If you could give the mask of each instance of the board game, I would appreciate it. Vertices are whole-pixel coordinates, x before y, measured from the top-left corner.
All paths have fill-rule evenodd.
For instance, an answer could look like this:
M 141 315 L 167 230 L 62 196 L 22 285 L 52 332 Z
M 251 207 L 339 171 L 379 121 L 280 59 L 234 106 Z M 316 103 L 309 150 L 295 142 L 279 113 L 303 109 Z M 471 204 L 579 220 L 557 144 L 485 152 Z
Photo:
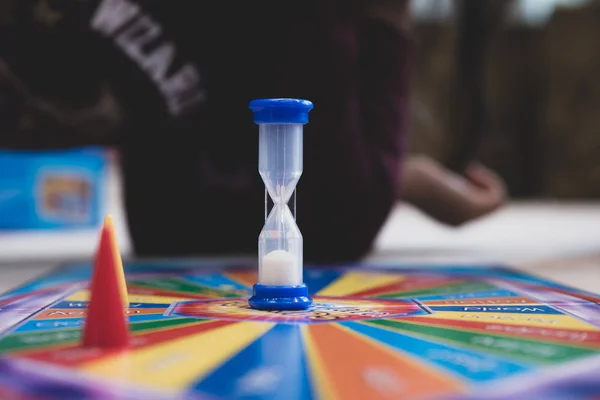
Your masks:
M 303 237 L 288 203 L 302 174 L 302 125 L 307 122 L 312 102 L 292 99 L 265 99 L 251 102 L 255 122 L 260 125 L 259 171 L 274 206 L 269 213 L 265 196 L 265 224 L 259 236 L 257 262 L 236 262 L 224 260 L 132 261 L 123 265 L 111 216 L 106 216 L 96 256 L 92 265 L 69 265 L 0 296 L 0 399 L 40 400 L 45 399 L 171 399 L 324 400 L 433 399 L 600 399 L 600 297 L 501 267 L 336 265 L 313 267 L 304 264 Z
M 305 268 L 304 277 L 314 302 L 308 310 L 279 312 L 254 310 L 247 305 L 252 286 L 257 281 L 256 266 L 214 260 L 140 261 L 125 263 L 129 303 L 125 310 L 131 331 L 131 344 L 125 351 L 106 351 L 79 346 L 89 294 L 90 265 L 68 265 L 47 276 L 24 285 L 0 297 L 0 399 L 172 399 L 482 399 L 568 399 L 599 398 L 600 383 L 600 297 L 503 268 L 353 265 Z

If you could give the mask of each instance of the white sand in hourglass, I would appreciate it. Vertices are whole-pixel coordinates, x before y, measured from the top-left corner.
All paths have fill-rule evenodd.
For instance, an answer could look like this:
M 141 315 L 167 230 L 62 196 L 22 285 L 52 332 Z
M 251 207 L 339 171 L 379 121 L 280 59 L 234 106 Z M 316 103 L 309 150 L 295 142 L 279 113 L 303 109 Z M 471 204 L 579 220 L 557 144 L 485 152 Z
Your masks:
M 298 280 L 297 274 L 298 268 L 296 258 L 293 254 L 285 250 L 274 250 L 264 256 L 262 260 L 262 264 L 260 282 L 265 285 L 298 285 Z

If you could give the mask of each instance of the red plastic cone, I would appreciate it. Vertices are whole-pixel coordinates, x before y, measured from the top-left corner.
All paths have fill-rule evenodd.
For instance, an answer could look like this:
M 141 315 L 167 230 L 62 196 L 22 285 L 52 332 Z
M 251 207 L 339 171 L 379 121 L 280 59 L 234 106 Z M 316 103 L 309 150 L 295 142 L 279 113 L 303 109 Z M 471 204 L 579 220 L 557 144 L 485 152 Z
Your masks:
M 125 307 L 129 305 L 124 303 L 123 292 L 122 267 L 116 262 L 113 233 L 110 227 L 106 223 L 102 230 L 91 283 L 89 290 L 90 296 L 87 315 L 84 327 L 83 338 L 84 347 L 121 348 L 128 345 L 129 337 L 128 325 L 125 314 Z
M 119 289 L 124 303 L 127 307 L 129 304 L 128 296 L 125 277 L 120 251 L 118 245 L 113 219 L 110 215 L 107 215 L 104 223 L 101 240 L 109 243 L 104 245 L 109 247 L 109 251 L 114 258 L 115 266 L 115 273 L 119 280 Z

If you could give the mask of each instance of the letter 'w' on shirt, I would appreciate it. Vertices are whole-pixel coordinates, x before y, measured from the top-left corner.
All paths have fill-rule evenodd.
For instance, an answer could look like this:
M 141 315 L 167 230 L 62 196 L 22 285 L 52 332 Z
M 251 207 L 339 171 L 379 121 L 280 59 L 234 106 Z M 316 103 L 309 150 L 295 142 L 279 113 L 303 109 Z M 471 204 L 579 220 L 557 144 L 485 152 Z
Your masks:
M 98 7 L 91 20 L 91 27 L 104 36 L 113 40 L 116 46 L 146 74 L 164 98 L 169 112 L 174 116 L 178 116 L 205 100 L 205 92 L 201 86 L 201 77 L 195 65 L 190 62 L 185 62 L 177 68 L 174 64 L 177 53 L 176 45 L 169 41 L 161 40 L 163 29 L 160 24 L 142 10 L 140 6 L 129 0 L 103 0 Z M 145 46 L 157 41 L 157 45 L 151 51 L 144 50 Z M 172 70 L 176 71 L 168 74 Z

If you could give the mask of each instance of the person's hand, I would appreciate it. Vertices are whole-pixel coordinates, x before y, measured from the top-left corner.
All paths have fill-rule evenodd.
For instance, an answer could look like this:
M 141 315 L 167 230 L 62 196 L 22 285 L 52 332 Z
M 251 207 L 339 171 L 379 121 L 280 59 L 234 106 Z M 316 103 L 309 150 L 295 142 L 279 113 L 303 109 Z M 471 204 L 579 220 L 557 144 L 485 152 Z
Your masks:
M 402 199 L 412 204 L 433 218 L 447 225 L 457 226 L 489 214 L 503 205 L 507 198 L 505 185 L 501 178 L 492 171 L 479 164 L 473 164 L 468 167 L 463 177 L 447 169 L 433 159 L 423 156 L 415 156 L 407 159 L 402 168 L 402 177 L 400 193 Z

